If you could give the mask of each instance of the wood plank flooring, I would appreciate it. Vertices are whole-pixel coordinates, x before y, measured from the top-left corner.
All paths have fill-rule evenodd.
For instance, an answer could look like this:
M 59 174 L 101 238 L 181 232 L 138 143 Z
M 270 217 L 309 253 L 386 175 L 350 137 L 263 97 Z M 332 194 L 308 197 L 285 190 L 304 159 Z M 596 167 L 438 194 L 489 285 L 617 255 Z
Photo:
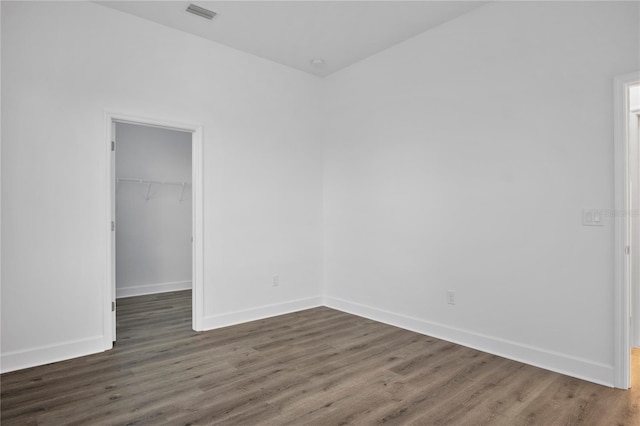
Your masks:
M 622 391 L 600 386 L 327 308 L 318 308 L 198 334 L 191 330 L 191 295 L 185 291 L 118 300 L 118 342 L 112 351 L 1 375 L 1 425 L 132 425 L 153 424 L 184 425 L 377 425 L 640 425 L 640 353 L 635 353 L 636 372 L 633 391 Z

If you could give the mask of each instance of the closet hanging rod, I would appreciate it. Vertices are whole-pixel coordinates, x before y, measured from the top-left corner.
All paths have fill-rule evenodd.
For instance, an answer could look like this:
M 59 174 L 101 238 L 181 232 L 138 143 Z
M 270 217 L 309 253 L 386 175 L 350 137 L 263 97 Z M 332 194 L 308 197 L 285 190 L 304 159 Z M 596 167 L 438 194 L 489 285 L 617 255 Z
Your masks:
M 173 185 L 177 185 L 182 186 L 191 184 L 191 182 L 166 181 L 162 180 L 143 179 L 125 178 L 117 178 L 116 180 L 119 184 L 120 182 L 124 183 L 128 183 L 151 184 L 156 184 Z

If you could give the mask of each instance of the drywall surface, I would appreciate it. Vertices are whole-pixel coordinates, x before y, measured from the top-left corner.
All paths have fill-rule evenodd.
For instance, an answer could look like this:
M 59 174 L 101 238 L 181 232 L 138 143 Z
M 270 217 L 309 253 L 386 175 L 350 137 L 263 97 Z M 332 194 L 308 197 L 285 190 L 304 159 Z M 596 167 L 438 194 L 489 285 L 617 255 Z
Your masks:
M 613 219 L 607 217 L 603 227 L 582 227 L 582 208 L 613 209 L 612 78 L 636 70 L 640 60 L 638 2 L 494 2 L 352 66 L 325 79 L 327 127 L 324 172 L 324 278 L 327 305 L 332 306 L 601 383 L 613 384 Z M 455 305 L 447 304 L 447 291 L 454 291 Z
M 227 318 L 246 320 L 296 307 L 318 305 L 321 288 L 321 157 L 317 132 L 319 117 L 315 103 L 319 88 L 315 77 L 89 2 L 2 2 L 2 314 L 2 371 L 6 371 L 103 350 L 103 291 L 108 268 L 108 174 L 105 111 L 181 123 L 200 123 L 204 130 L 204 325 L 225 324 Z M 272 287 L 272 275 L 279 274 L 279 287 Z
M 191 157 L 192 133 L 123 123 L 116 123 L 116 176 L 120 180 L 116 185 L 116 296 L 123 297 L 191 288 L 192 262 L 192 212 Z M 137 179 L 168 182 L 164 184 L 133 183 L 127 180 Z
M 635 111 L 640 110 L 640 85 L 639 85 L 631 88 L 630 87 L 629 94 L 629 103 L 630 109 L 631 111 Z

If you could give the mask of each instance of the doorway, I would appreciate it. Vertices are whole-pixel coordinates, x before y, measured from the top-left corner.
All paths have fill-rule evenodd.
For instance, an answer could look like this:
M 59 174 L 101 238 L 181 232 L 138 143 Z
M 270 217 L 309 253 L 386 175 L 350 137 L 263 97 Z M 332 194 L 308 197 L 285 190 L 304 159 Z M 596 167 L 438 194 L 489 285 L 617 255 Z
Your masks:
M 632 372 L 637 376 L 637 372 L 632 370 L 632 347 L 636 344 L 640 344 L 640 335 L 636 336 L 640 329 L 640 300 L 636 301 L 640 294 L 640 144 L 637 135 L 637 114 L 633 114 L 632 98 L 635 88 L 640 85 L 640 71 L 614 78 L 614 150 L 615 170 L 614 207 L 613 216 L 615 220 L 614 243 L 614 386 L 623 389 L 630 389 Z M 638 351 L 634 351 L 634 355 L 638 355 Z
M 107 113 L 105 121 L 107 130 L 108 220 L 108 270 L 104 294 L 104 331 L 105 349 L 111 349 L 116 339 L 116 298 L 192 288 L 192 330 L 202 331 L 203 313 L 203 218 L 202 126 L 158 120 Z M 124 137 L 122 153 L 118 152 L 120 137 Z M 159 149 L 162 144 L 167 149 Z
M 192 290 L 191 271 L 191 133 L 183 131 L 125 123 L 115 123 L 116 202 L 115 236 L 116 240 L 116 299 L 184 290 Z
M 631 362 L 630 367 L 631 379 L 630 386 L 640 386 L 640 87 L 639 82 L 628 87 L 628 111 L 627 134 L 629 148 L 630 194 L 631 213 L 630 228 L 631 256 L 630 275 L 630 316 L 631 320 L 630 329 Z

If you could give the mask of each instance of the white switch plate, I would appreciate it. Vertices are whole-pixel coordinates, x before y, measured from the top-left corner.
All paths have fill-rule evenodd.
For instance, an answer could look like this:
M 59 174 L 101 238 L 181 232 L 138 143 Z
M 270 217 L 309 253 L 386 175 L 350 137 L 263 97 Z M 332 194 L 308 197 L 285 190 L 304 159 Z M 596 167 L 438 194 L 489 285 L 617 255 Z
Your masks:
M 604 219 L 603 211 L 596 209 L 583 209 L 582 222 L 583 226 L 604 226 L 603 218 Z
M 455 305 L 455 292 L 450 290 L 448 290 L 447 293 L 447 303 L 453 305 Z

